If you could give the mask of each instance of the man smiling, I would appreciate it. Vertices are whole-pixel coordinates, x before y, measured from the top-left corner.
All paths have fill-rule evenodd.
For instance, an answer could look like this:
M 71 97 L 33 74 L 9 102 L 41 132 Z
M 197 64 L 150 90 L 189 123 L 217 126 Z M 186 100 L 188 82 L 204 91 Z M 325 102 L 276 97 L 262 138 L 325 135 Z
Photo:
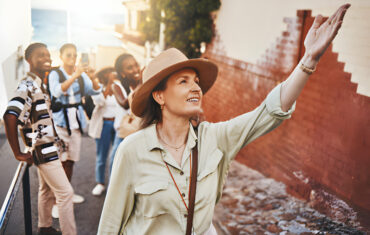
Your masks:
M 30 166 L 33 162 L 37 166 L 39 179 L 38 212 L 38 220 L 39 234 L 44 235 L 49 235 L 62 234 L 52 227 L 52 220 L 51 211 L 55 200 L 58 206 L 60 216 L 59 220 L 61 229 L 63 234 L 76 235 L 76 228 L 72 202 L 73 194 L 73 190 L 64 171 L 58 156 L 58 150 L 55 142 L 56 136 L 51 116 L 50 105 L 50 99 L 42 82 L 46 72 L 50 70 L 51 66 L 50 54 L 45 44 L 39 43 L 33 43 L 26 48 L 25 57 L 30 66 L 30 71 L 25 78 L 21 80 L 11 100 L 9 101 L 7 109 L 4 115 L 4 121 L 7 138 L 16 159 L 20 161 L 26 161 Z M 26 151 L 24 154 L 20 149 L 17 126 L 19 125 L 22 138 L 26 147 Z

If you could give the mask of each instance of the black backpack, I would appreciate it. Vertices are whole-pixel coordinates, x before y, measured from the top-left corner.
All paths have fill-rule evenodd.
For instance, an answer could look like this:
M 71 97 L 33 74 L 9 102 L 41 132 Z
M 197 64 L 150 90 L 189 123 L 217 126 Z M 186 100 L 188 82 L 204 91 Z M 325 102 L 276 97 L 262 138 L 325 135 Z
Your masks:
M 80 103 L 83 107 L 89 119 L 91 119 L 92 114 L 95 107 L 93 100 L 90 95 L 85 95 L 85 91 L 84 82 L 82 77 L 81 75 L 78 79 L 78 83 L 80 88 L 78 93 L 81 93 L 81 97 L 82 102 Z M 51 96 L 50 89 L 49 81 L 49 77 L 48 76 L 47 83 L 47 90 L 51 98 L 51 108 L 53 112 L 59 112 L 63 107 L 62 103 L 56 101 L 56 98 L 53 96 Z M 57 72 L 59 77 L 59 83 L 62 83 L 67 80 L 63 73 L 58 67 L 51 69 Z
M 77 107 L 81 104 L 85 111 L 85 112 L 89 119 L 91 119 L 92 114 L 95 107 L 95 105 L 90 95 L 85 95 L 85 91 L 84 82 L 82 76 L 78 77 L 79 90 L 80 91 L 76 92 L 81 94 L 81 101 L 80 103 L 63 105 L 62 103 L 57 101 L 57 98 L 51 95 L 50 90 L 49 77 L 48 75 L 47 82 L 47 91 L 49 94 L 51 98 L 51 108 L 52 112 L 58 112 L 62 110 L 63 110 L 67 127 L 67 129 L 70 136 L 71 132 L 69 127 L 69 123 L 67 115 L 66 109 L 70 107 Z M 62 83 L 67 80 L 63 73 L 58 67 L 51 69 L 57 72 L 59 77 L 59 83 Z M 80 132 L 83 133 L 79 120 L 78 120 Z

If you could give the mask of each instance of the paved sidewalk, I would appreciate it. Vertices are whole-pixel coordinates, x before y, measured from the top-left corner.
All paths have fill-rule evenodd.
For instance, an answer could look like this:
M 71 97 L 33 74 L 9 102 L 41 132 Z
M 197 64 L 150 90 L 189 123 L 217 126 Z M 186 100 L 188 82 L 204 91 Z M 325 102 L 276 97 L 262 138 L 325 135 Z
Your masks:
M 75 204 L 74 208 L 78 232 L 81 235 L 85 235 L 96 234 L 100 217 L 101 211 L 104 201 L 104 196 L 96 197 L 91 194 L 91 191 L 95 185 L 95 142 L 91 137 L 84 136 L 82 141 L 81 156 L 81 160 L 75 164 L 72 180 L 72 185 L 76 193 L 85 197 L 85 202 L 81 204 Z M 2 180 L 1 183 L 1 204 L 4 199 L 18 162 L 14 159 L 9 145 L 7 141 L 3 142 L 4 138 L 2 138 L 4 130 L 0 128 L 0 154 L 2 160 L 7 164 L 0 164 L 0 178 L 4 177 L 8 180 Z M 6 231 L 5 235 L 17 235 L 24 234 L 23 206 L 22 187 L 20 187 Z M 36 167 L 32 166 L 30 169 L 31 205 L 32 211 L 32 217 L 33 233 L 37 235 L 37 205 L 38 183 L 37 172 Z M 59 228 L 59 223 L 57 219 L 53 219 L 54 226 Z

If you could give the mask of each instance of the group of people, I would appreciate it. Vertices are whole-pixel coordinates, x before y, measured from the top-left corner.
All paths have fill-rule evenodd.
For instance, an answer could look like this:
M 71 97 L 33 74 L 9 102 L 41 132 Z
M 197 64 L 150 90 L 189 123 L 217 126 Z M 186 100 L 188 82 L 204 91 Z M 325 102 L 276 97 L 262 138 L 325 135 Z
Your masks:
M 95 139 L 97 148 L 96 169 L 95 168 L 96 181 L 96 185 L 92 191 L 92 195 L 99 196 L 106 190 L 105 181 L 105 174 L 106 164 L 110 148 L 112 146 L 110 157 L 109 168 L 111 172 L 114 156 L 119 145 L 125 137 L 139 129 L 140 118 L 136 117 L 130 110 L 130 103 L 133 92 L 141 83 L 141 76 L 139 64 L 131 54 L 125 53 L 117 57 L 114 67 L 110 67 L 104 68 L 97 72 L 96 76 L 102 86 L 103 91 L 99 95 L 92 96 L 95 106 L 90 122 L 88 134 Z
M 114 67 L 106 67 L 96 73 L 87 63 L 77 62 L 77 49 L 75 45 L 70 43 L 64 44 L 60 49 L 61 66 L 52 68 L 50 54 L 45 43 L 33 43 L 26 48 L 25 57 L 30 66 L 30 71 L 20 83 L 14 95 L 11 99 L 4 115 L 6 131 L 10 145 L 17 159 L 37 166 L 39 178 L 38 212 L 39 222 L 39 234 L 61 234 L 61 232 L 51 227 L 52 223 L 52 217 L 59 218 L 61 229 L 64 234 L 76 234 L 76 228 L 73 210 L 73 203 L 80 203 L 84 202 L 84 197 L 74 193 L 71 183 L 74 165 L 80 158 L 82 134 L 87 129 L 89 135 L 96 140 L 96 164 L 95 173 L 96 185 L 92 190 L 92 195 L 100 196 L 105 190 L 105 175 L 106 163 L 111 145 L 112 151 L 110 158 L 110 170 L 118 146 L 126 136 L 138 130 L 140 119 L 131 113 L 130 106 L 131 94 L 141 82 L 141 77 L 139 64 L 131 54 L 125 53 L 121 55 L 116 59 Z M 85 101 L 90 95 L 95 105 L 90 121 L 84 109 Z M 21 151 L 17 136 L 17 125 L 19 125 L 26 149 L 25 153 Z
M 337 34 L 349 5 L 345 4 L 326 20 L 321 15 L 317 16 L 305 39 L 305 54 L 287 79 L 273 89 L 256 109 L 224 122 L 214 123 L 199 120 L 203 95 L 212 87 L 217 78 L 218 68 L 216 64 L 206 59 L 189 59 L 181 52 L 174 48 L 167 49 L 151 61 L 141 73 L 138 64 L 132 56 L 125 54 L 117 58 L 114 68 L 106 68 L 93 75 L 89 68 L 75 65 L 77 55 L 75 46 L 68 44 L 61 48 L 62 66 L 49 74 L 50 99 L 41 80 L 50 68 L 50 54 L 44 44 L 36 43 L 26 48 L 25 57 L 30 65 L 30 73 L 20 83 L 4 115 L 7 136 L 16 159 L 37 164 L 40 182 L 39 197 L 39 234 L 61 234 L 52 227 L 51 211 L 55 201 L 59 211 L 62 234 L 77 234 L 73 212 L 73 190 L 70 184 L 74 162 L 79 160 L 81 133 L 86 124 L 81 101 L 84 94 L 93 94 L 96 106 L 90 121 L 89 134 L 96 139 L 97 148 L 96 179 L 97 185 L 91 192 L 97 196 L 105 190 L 104 171 L 110 143 L 113 143 L 112 171 L 98 230 L 98 235 L 115 234 L 217 234 L 212 222 L 215 205 L 220 199 L 224 182 L 231 162 L 240 149 L 259 137 L 271 131 L 291 116 L 295 106 L 295 102 L 323 54 Z M 17 125 L 29 150 L 24 154 L 19 148 Z M 135 123 L 132 127 L 125 129 L 126 123 Z M 83 80 L 83 90 L 77 79 Z

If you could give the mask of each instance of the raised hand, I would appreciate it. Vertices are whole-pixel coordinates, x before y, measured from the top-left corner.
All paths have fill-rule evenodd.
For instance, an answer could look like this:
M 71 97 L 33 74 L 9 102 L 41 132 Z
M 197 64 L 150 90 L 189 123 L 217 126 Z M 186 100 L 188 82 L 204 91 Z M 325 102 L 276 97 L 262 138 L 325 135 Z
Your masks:
M 289 76 L 287 80 L 283 84 L 281 88 L 281 106 L 283 111 L 288 111 L 298 97 L 306 83 L 310 74 L 314 72 L 317 64 L 324 53 L 337 34 L 342 24 L 345 13 L 350 6 L 350 4 L 344 4 L 336 12 L 325 21 L 323 17 L 319 15 L 315 18 L 314 22 L 307 34 L 304 44 L 306 50 L 304 55 L 301 59 L 299 64 Z
M 350 4 L 345 4 L 340 7 L 336 12 L 325 21 L 322 15 L 318 15 L 315 19 L 313 24 L 310 29 L 305 39 L 304 44 L 306 50 L 306 54 L 318 63 L 319 60 L 326 50 L 337 34 L 342 24 L 344 16 L 347 10 L 350 6 Z
M 76 75 L 73 77 L 78 78 L 80 76 L 81 76 L 82 73 L 87 71 L 87 66 L 83 66 L 81 63 L 79 64 L 75 67 L 74 75 Z
M 84 71 L 92 81 L 95 79 L 95 69 L 89 66 L 87 66 Z

